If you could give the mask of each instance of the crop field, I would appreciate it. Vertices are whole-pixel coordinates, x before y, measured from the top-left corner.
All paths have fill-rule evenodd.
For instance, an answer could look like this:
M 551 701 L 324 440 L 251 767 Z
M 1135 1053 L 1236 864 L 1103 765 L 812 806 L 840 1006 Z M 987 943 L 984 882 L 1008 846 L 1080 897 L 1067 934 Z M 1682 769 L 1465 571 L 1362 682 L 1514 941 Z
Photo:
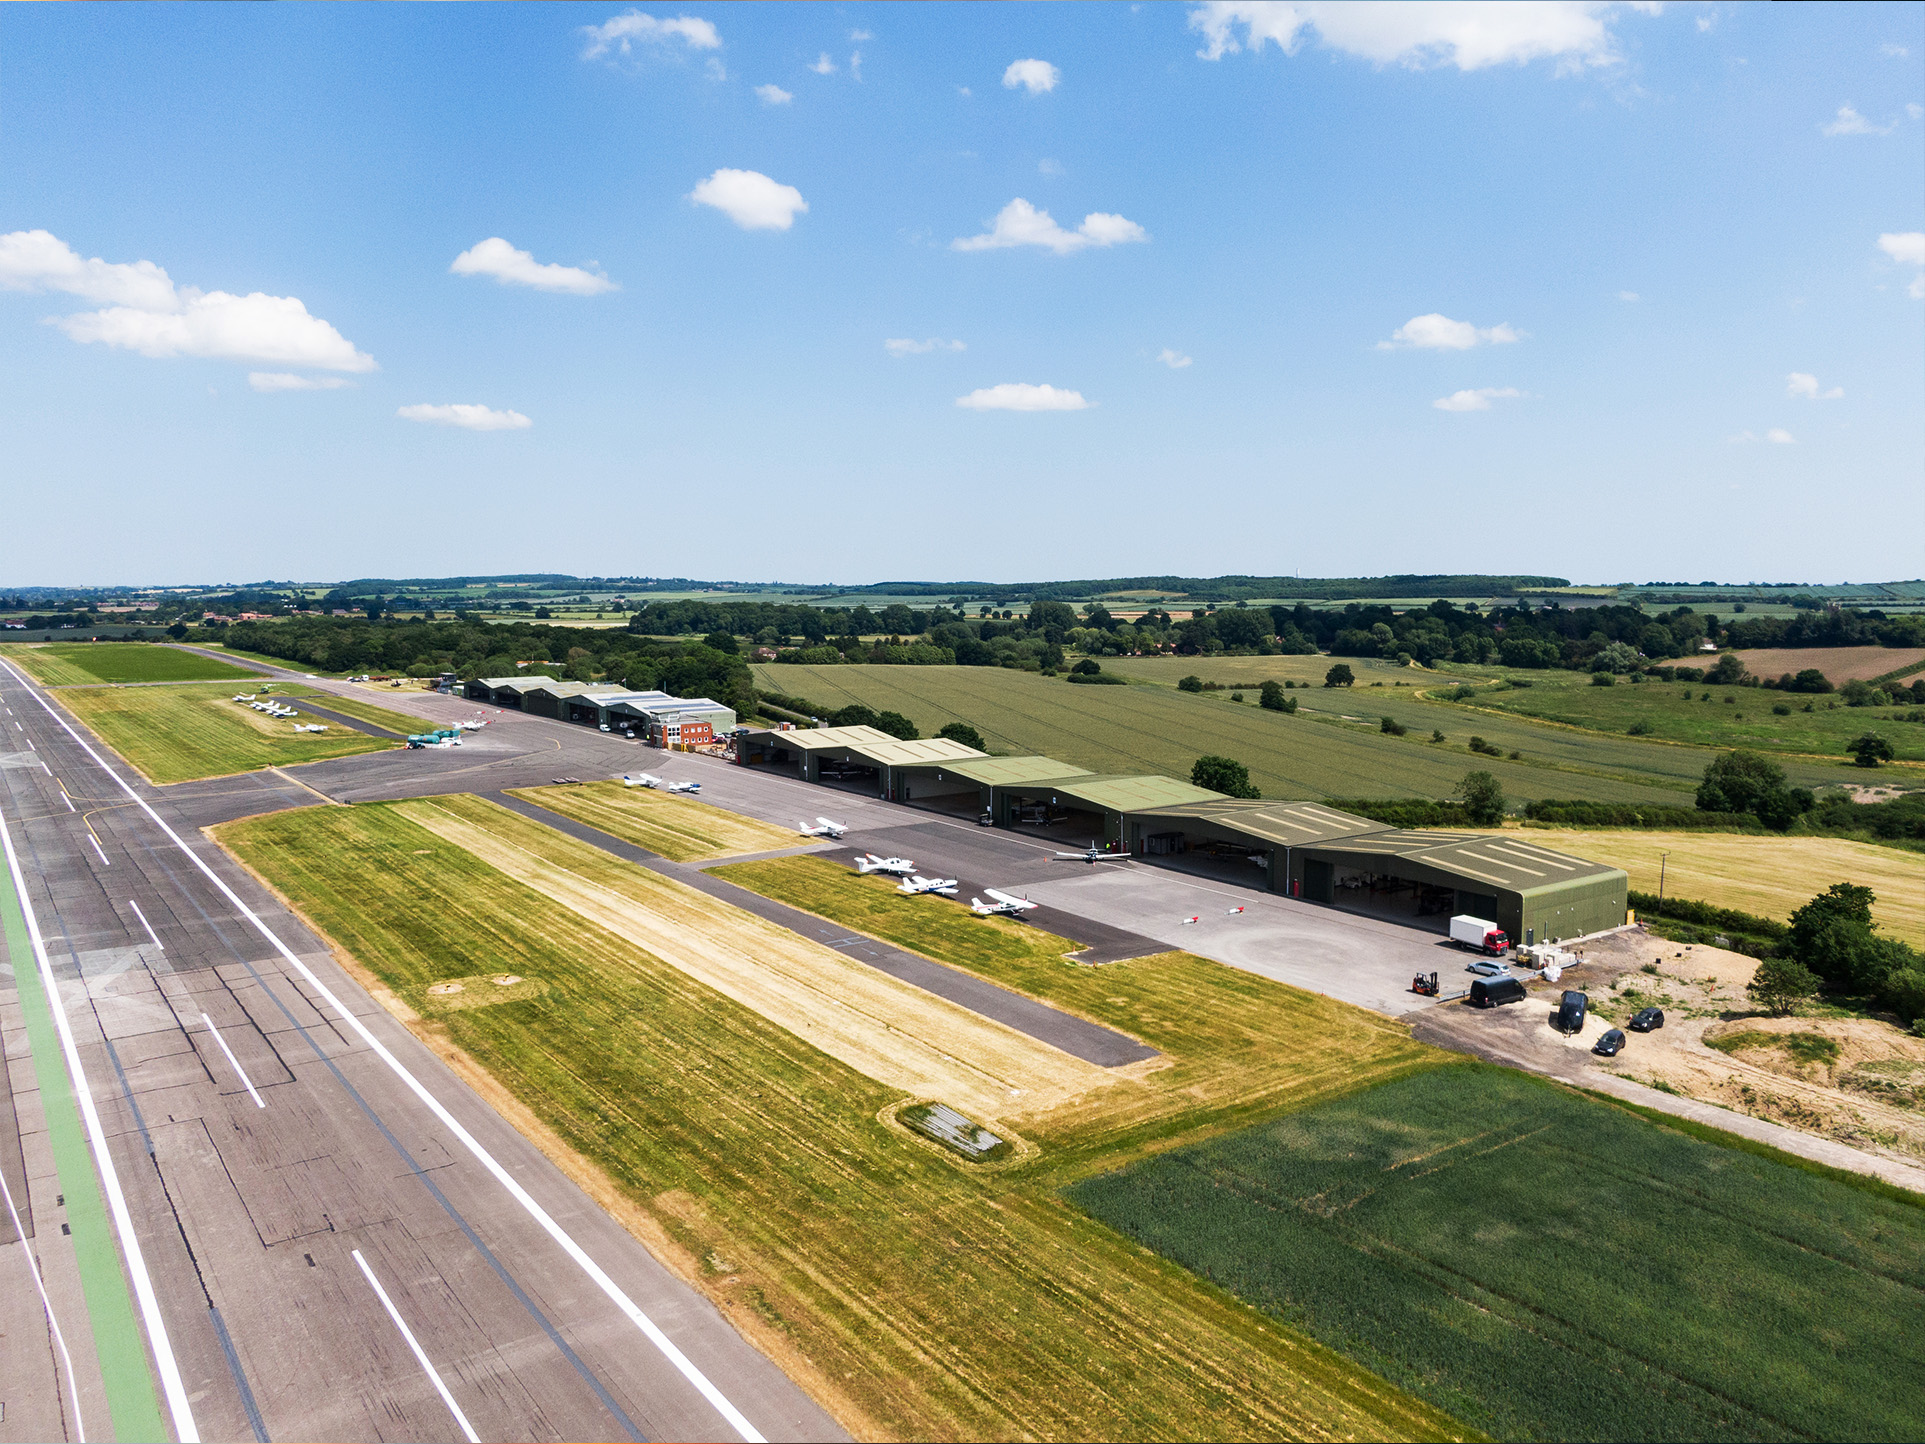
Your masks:
M 1388 687 L 1291 693 L 1313 711 L 1292 716 L 1258 708 L 1253 690 L 1245 704 L 1230 703 L 1226 694 L 1185 694 L 1164 686 L 1089 687 L 1007 668 L 757 665 L 757 685 L 797 694 L 830 708 L 854 702 L 905 714 L 928 736 L 952 719 L 976 725 L 995 751 L 1048 755 L 1101 773 L 1162 773 L 1186 779 L 1199 754 L 1225 754 L 1248 765 L 1252 782 L 1268 798 L 1370 797 L 1450 797 L 1471 769 L 1490 770 L 1513 799 L 1564 798 L 1687 805 L 1711 753 L 1694 749 L 1655 747 L 1632 738 L 1608 738 L 1420 701 L 1410 689 Z M 1522 759 L 1473 755 L 1466 744 L 1474 733 Z M 1406 737 L 1392 737 L 1379 731 L 1381 715 L 1408 716 Z M 1443 745 L 1429 741 L 1432 729 L 1447 733 Z M 1362 721 L 1340 723 L 1335 709 Z
M 1775 680 L 1786 673 L 1796 674 L 1805 669 L 1819 669 L 1835 686 L 1851 680 L 1869 681 L 1892 672 L 1925 665 L 1925 648 L 1857 647 L 1741 650 L 1734 653 L 1754 675 Z
M 858 1438 L 1463 1438 L 1449 1416 L 1080 1215 L 1058 1197 L 1064 1182 L 1423 1065 L 1432 1056 L 1385 1019 L 1178 953 L 1095 970 L 1039 960 L 1007 962 L 1001 981 L 1144 1038 L 1168 1061 L 1020 1124 L 1036 1151 L 983 1172 L 935 1154 L 877 1117 L 905 1097 L 616 932 L 579 918 L 558 927 L 554 901 L 386 805 L 278 813 L 222 827 L 219 838 L 284 893 L 383 991 L 420 1013 L 429 985 L 505 971 L 547 985 L 538 997 L 414 1017 L 412 1025 L 821 1400 Z M 958 936 L 976 922 L 951 909 Z
M 1863 779 L 1845 751 L 1850 741 L 1870 729 L 1888 738 L 1901 761 L 1925 762 L 1925 723 L 1892 720 L 1892 708 L 1849 708 L 1831 696 L 1783 693 L 1759 688 L 1654 682 L 1596 687 L 1586 675 L 1566 672 L 1533 673 L 1530 688 L 1482 692 L 1465 707 L 1466 727 L 1480 724 L 1495 711 L 1623 735 L 1632 724 L 1647 724 L 1652 739 L 1710 748 L 1736 748 L 1804 756 L 1779 758 L 1797 784 L 1812 786 Z M 1774 713 L 1774 706 L 1788 707 L 1785 715 Z
M 1918 1439 L 1925 1431 L 1925 1391 L 1919 1390 L 1915 1341 L 1925 1333 L 1925 1209 L 1653 1125 L 1623 1110 L 1515 1073 L 1466 1064 L 1397 1081 L 1073 1187 L 1069 1197 L 1097 1217 L 1270 1313 L 1309 1332 L 1496 1438 L 1526 1440 Z
M 258 673 L 171 647 L 147 643 L 59 643 L 40 646 L 8 648 L 3 654 L 45 685 L 54 686 L 258 678 Z
M 1878 897 L 1873 915 L 1883 929 L 1916 945 L 1925 945 L 1925 855 L 1846 839 L 1811 836 L 1760 836 L 1743 834 L 1592 829 L 1558 830 L 1531 826 L 1517 835 L 1555 850 L 1568 852 L 1625 869 L 1633 890 L 1657 894 L 1661 857 L 1664 853 L 1664 891 L 1668 897 L 1696 900 L 1786 922 L 1791 912 L 1839 881 L 1870 887 Z
M 153 783 L 160 785 L 382 750 L 394 744 L 336 727 L 323 734 L 295 734 L 292 721 L 270 720 L 231 700 L 231 686 L 178 686 L 66 688 L 54 694 L 55 699 Z M 279 695 L 297 695 L 283 689 Z
M 620 838 L 673 861 L 684 862 L 788 848 L 804 841 L 793 832 L 689 798 L 640 788 L 628 788 L 615 780 L 575 786 L 516 789 L 511 794 Z

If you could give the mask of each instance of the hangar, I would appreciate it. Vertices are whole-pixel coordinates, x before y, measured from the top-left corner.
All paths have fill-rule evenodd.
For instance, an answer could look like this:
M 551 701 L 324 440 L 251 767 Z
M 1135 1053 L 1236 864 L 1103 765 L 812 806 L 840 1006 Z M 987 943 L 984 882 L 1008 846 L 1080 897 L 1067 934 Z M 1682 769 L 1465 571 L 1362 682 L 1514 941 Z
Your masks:
M 1623 871 L 1545 849 L 1516 833 L 1467 833 L 1393 828 L 1313 803 L 1277 803 L 1223 799 L 1212 803 L 1161 807 L 1130 815 L 1130 851 L 1142 854 L 1204 853 L 1235 870 L 1255 863 L 1266 886 L 1309 901 L 1344 905 L 1438 927 L 1452 914 L 1467 913 L 1490 919 L 1517 941 L 1554 941 L 1621 925 L 1627 916 L 1628 878 Z
M 464 692 L 467 699 L 485 702 L 506 709 L 521 709 L 525 692 L 534 688 L 554 684 L 556 679 L 546 676 L 515 676 L 475 679 L 465 685 Z
M 896 801 L 957 814 L 978 816 L 994 812 L 994 787 L 1092 775 L 1087 770 L 1046 757 L 977 757 L 908 763 L 895 768 L 898 793 Z
M 946 738 L 903 740 L 866 725 L 806 729 L 750 731 L 737 737 L 736 758 L 739 764 L 791 769 L 804 781 L 855 783 L 887 800 L 899 800 L 900 773 L 919 767 L 985 758 L 982 752 Z
M 1129 776 L 1086 773 L 990 784 L 991 812 L 997 826 L 1013 826 L 1023 823 L 1066 824 L 1078 839 L 1085 835 L 1108 845 L 1125 841 L 1125 820 L 1140 812 L 1160 807 L 1205 805 L 1222 800 L 1220 794 L 1162 775 Z

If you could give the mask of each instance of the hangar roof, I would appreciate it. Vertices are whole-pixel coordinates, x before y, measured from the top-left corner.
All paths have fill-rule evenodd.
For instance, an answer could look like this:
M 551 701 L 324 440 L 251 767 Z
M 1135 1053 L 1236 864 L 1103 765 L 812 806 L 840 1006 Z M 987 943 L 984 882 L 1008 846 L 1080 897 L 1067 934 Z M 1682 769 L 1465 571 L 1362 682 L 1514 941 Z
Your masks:
M 887 733 L 866 725 L 785 730 L 778 731 L 771 729 L 768 735 L 785 745 L 809 751 L 825 748 L 848 747 L 892 743 L 899 740 Z
M 851 744 L 851 749 L 870 759 L 889 766 L 899 766 L 923 763 L 960 761 L 981 758 L 986 754 L 948 738 L 938 738 L 907 740 L 892 739 L 886 743 Z
M 948 760 L 942 763 L 942 771 L 981 784 L 1000 785 L 1089 776 L 1089 771 L 1051 758 L 1038 756 L 1018 757 L 987 757 L 979 754 L 966 759 Z
M 493 689 L 522 688 L 552 682 L 556 679 L 545 676 L 526 676 L 518 675 L 476 679 L 479 683 Z
M 524 688 L 524 692 L 543 692 L 556 697 L 603 697 L 626 694 L 629 690 L 617 684 L 604 683 L 558 682 L 540 678 L 540 685 L 532 685 Z
M 1137 813 L 1150 808 L 1218 801 L 1220 794 L 1162 775 L 1115 775 L 1084 774 L 1014 781 L 995 785 L 1005 787 L 1038 787 L 1065 796 L 1101 811 Z
M 1212 801 L 1141 810 L 1144 818 L 1166 818 L 1172 822 L 1191 821 L 1227 827 L 1276 844 L 1297 847 L 1337 838 L 1386 831 L 1384 824 L 1311 802 L 1277 802 L 1225 798 Z

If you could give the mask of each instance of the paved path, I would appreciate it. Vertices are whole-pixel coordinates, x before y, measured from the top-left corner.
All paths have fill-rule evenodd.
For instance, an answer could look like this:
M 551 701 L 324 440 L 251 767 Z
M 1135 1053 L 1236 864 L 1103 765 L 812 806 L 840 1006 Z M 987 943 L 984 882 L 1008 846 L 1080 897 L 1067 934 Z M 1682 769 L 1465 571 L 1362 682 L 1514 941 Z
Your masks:
M 1157 1051 L 1128 1036 L 867 936 L 851 936 L 847 929 L 714 876 L 693 865 L 673 862 L 577 821 L 502 792 L 486 794 L 498 804 L 627 861 L 633 862 L 833 949 L 899 979 L 1098 1066 L 1118 1066 L 1157 1056 Z

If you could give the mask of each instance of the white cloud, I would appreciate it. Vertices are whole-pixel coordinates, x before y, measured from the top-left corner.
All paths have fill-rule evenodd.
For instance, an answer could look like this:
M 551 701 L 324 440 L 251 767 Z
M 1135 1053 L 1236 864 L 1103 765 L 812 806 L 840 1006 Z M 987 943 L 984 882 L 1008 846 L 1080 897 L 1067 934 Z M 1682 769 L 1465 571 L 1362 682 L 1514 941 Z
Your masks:
M 254 391 L 262 393 L 340 389 L 354 384 L 338 377 L 312 377 L 282 372 L 273 373 L 256 371 L 249 373 L 249 384 Z
M 1907 58 L 1910 53 L 1908 47 L 1890 43 L 1883 43 L 1880 48 L 1882 54 L 1894 58 Z
M 631 55 L 633 43 L 668 45 L 678 40 L 693 50 L 719 49 L 722 43 L 714 25 L 707 20 L 688 16 L 662 20 L 632 9 L 598 26 L 581 27 L 587 40 L 582 59 L 597 59 L 613 49 L 622 55 Z
M 760 172 L 723 168 L 697 184 L 689 199 L 720 210 L 743 229 L 789 230 L 797 213 L 806 213 L 810 209 L 797 188 L 779 183 Z
M 860 70 L 862 60 L 861 51 L 852 52 L 848 64 L 852 79 L 859 82 L 861 78 Z
M 1764 439 L 1770 444 L 1785 445 L 1796 444 L 1796 438 L 1787 431 L 1781 428 L 1771 428 L 1766 431 Z
M 793 94 L 774 84 L 766 84 L 755 88 L 754 92 L 764 104 L 772 106 L 790 104 L 793 99 Z
M 1193 359 L 1189 356 L 1166 347 L 1157 355 L 1156 360 L 1173 369 L 1182 369 L 1193 365 Z
M 512 410 L 496 410 L 485 405 L 456 403 L 445 405 L 423 404 L 403 406 L 396 413 L 401 418 L 423 423 L 449 426 L 478 431 L 493 431 L 526 429 L 533 425 L 529 417 Z
M 78 343 L 95 342 L 157 358 L 188 357 L 257 361 L 352 372 L 376 370 L 373 358 L 357 350 L 327 321 L 309 314 L 300 299 L 255 293 L 242 296 L 175 285 L 162 267 L 144 260 L 129 264 L 83 259 L 47 231 L 28 231 L 0 235 L 0 287 L 32 291 L 55 290 L 110 304 L 106 309 L 48 319 Z
M 861 43 L 869 41 L 874 38 L 871 33 L 861 29 L 857 29 L 850 32 L 849 38 L 854 43 Z
M 1555 57 L 1561 69 L 1611 64 L 1619 59 L 1608 25 L 1614 6 L 1589 0 L 1513 0 L 1509 3 L 1482 3 L 1478 0 L 1438 0 L 1434 3 L 1386 3 L 1382 0 L 1296 0 L 1209 0 L 1190 11 L 1189 25 L 1206 40 L 1198 56 L 1212 61 L 1247 47 L 1256 52 L 1272 41 L 1287 55 L 1295 52 L 1305 32 L 1314 29 L 1326 46 L 1381 64 L 1399 63 L 1416 69 L 1448 63 L 1466 72 L 1492 65 Z
M 1630 302 L 1638 302 L 1641 298 L 1639 294 L 1633 291 L 1627 290 L 1623 290 L 1618 293 L 1618 297 L 1621 301 Z
M 1489 411 L 1494 400 L 1519 398 L 1523 393 L 1514 388 L 1487 388 L 1460 390 L 1447 397 L 1437 399 L 1432 404 L 1437 409 L 1448 412 Z
M 1016 197 L 997 216 L 989 233 L 954 240 L 951 247 L 964 252 L 1031 245 L 1047 248 L 1062 256 L 1092 246 L 1104 247 L 1149 239 L 1141 226 L 1117 214 L 1089 213 L 1075 232 L 1062 229 L 1045 210 L 1037 209 L 1024 199 Z
M 504 238 L 490 237 L 459 254 L 449 268 L 452 274 L 467 276 L 492 276 L 499 284 L 524 286 L 545 291 L 582 295 L 592 295 L 618 289 L 617 284 L 597 272 L 550 263 L 537 263 L 530 252 L 516 249 Z
M 973 96 L 972 90 L 966 86 L 958 86 L 957 89 L 959 95 L 966 98 Z
M 1031 96 L 1052 91 L 1060 81 L 1061 73 L 1056 65 L 1037 59 L 1022 59 L 1009 64 L 1001 80 L 1005 89 L 1025 88 Z
M 1906 105 L 1907 116 L 1915 120 L 1925 118 L 1925 106 L 1914 101 Z
M 717 83 L 725 82 L 729 76 L 724 64 L 721 60 L 711 57 L 705 63 L 705 73 L 710 80 Z
M 0 287 L 28 291 L 62 291 L 91 302 L 163 311 L 177 309 L 176 289 L 167 272 L 152 262 L 108 263 L 98 258 L 84 259 L 47 230 L 32 230 L 0 234 Z
M 1038 170 L 1040 174 L 1050 177 L 1060 177 L 1065 174 L 1065 167 L 1058 161 L 1049 158 L 1045 158 L 1038 161 Z
M 1882 233 L 1878 240 L 1878 247 L 1894 260 L 1902 264 L 1912 264 L 1925 266 L 1925 232 Z
M 891 338 L 884 341 L 885 350 L 892 356 L 899 358 L 938 351 L 959 352 L 966 350 L 966 344 L 960 340 Z
M 1877 126 L 1862 116 L 1849 104 L 1840 106 L 1834 119 L 1820 127 L 1822 134 L 1833 137 L 1845 135 L 1888 135 L 1896 125 Z
M 1078 391 L 1059 389 L 1046 384 L 1005 383 L 980 389 L 956 400 L 957 407 L 981 411 L 1000 410 L 1024 412 L 1069 411 L 1089 409 L 1091 405 Z
M 1469 322 L 1453 320 L 1438 313 L 1429 313 L 1412 319 L 1396 330 L 1390 340 L 1377 343 L 1379 349 L 1469 349 L 1481 343 L 1494 344 L 1515 343 L 1523 336 L 1507 323 L 1481 329 Z
M 808 67 L 812 72 L 825 76 L 836 72 L 837 66 L 826 52 L 822 52 L 819 56 L 817 61 Z
M 1829 390 L 1821 390 L 1818 378 L 1813 374 L 1793 372 L 1787 376 L 1787 396 L 1815 400 L 1841 399 L 1844 393 L 1841 387 L 1834 387 Z

